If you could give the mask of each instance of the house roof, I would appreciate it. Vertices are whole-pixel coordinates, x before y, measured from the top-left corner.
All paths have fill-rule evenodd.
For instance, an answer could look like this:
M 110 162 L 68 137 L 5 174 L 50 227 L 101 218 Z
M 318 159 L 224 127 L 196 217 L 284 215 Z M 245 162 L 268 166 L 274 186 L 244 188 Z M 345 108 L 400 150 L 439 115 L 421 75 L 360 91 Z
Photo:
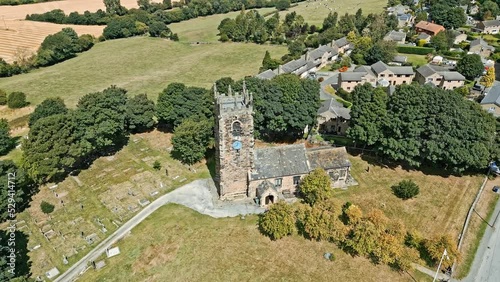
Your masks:
M 405 63 L 407 62 L 408 57 L 406 56 L 400 55 L 396 55 L 393 60 L 394 62 Z
M 341 47 L 342 47 L 346 46 L 350 44 L 347 39 L 346 37 L 342 37 L 342 38 L 335 40 L 335 45 L 340 48 Z
M 338 49 L 336 46 L 332 47 L 331 47 L 327 45 L 323 45 L 313 50 L 308 53 L 308 60 L 315 60 L 322 57 L 325 53 L 329 53 L 329 57 L 332 57 L 338 54 Z
M 385 35 L 384 40 L 389 41 L 404 41 L 406 38 L 406 33 L 393 30 L 391 31 Z
M 258 185 L 256 193 L 256 196 L 259 197 L 267 191 L 270 190 L 274 190 L 274 192 L 277 192 L 276 188 L 274 184 L 267 180 L 264 181 Z
M 425 21 L 419 21 L 421 22 L 417 23 L 415 27 L 420 29 L 430 31 L 436 34 L 441 31 L 445 30 L 445 28 L 441 25 L 436 24 Z
M 346 108 L 339 102 L 338 102 L 334 99 L 328 99 L 330 100 L 325 100 L 322 104 L 322 105 L 318 110 L 318 115 L 319 115 L 328 119 L 341 117 L 347 120 L 350 120 L 350 109 Z
M 371 65 L 372 70 L 377 74 L 378 74 L 384 71 L 388 70 L 398 75 L 410 75 L 414 74 L 412 67 L 408 66 L 389 66 L 382 62 L 383 61 L 379 61 Z
M 500 20 L 488 20 L 480 22 L 482 23 L 484 27 L 489 27 L 500 26 Z
M 500 83 L 499 81 L 495 81 L 493 87 L 489 90 L 487 94 L 482 100 L 482 101 L 479 103 L 483 105 L 486 104 L 494 104 L 498 106 L 500 106 Z
M 256 149 L 254 155 L 254 169 L 251 173 L 250 179 L 252 180 L 271 178 L 293 175 L 300 175 L 308 173 L 309 169 L 306 156 L 306 150 L 304 144 L 297 145 L 290 145 L 266 148 Z
M 464 76 L 458 72 L 454 71 L 450 71 L 446 68 L 429 64 L 427 64 L 417 69 L 417 73 L 421 75 L 426 78 L 435 74 L 442 75 L 443 79 L 448 81 L 453 80 L 457 80 L 462 81 L 466 80 Z
M 286 73 L 290 73 L 299 69 L 307 65 L 307 61 L 303 58 L 300 58 L 296 60 L 293 60 L 283 65 L 282 66 L 282 70 Z
M 271 79 L 277 75 L 275 72 L 270 69 L 267 70 L 258 74 L 256 77 L 262 79 Z
M 307 157 L 311 171 L 319 167 L 325 169 L 331 169 L 347 167 L 351 166 L 345 147 L 340 147 L 336 148 L 332 147 L 322 147 L 318 148 L 312 148 L 307 150 Z
M 475 47 L 480 46 L 485 49 L 493 50 L 494 52 L 495 48 L 492 46 L 491 46 L 485 41 L 481 38 L 479 38 L 470 42 L 470 48 L 474 48 Z
M 422 32 L 418 35 L 417 39 L 418 37 L 418 39 L 422 39 L 426 40 L 430 38 L 431 36 L 429 34 Z
M 340 77 L 342 81 L 362 81 L 363 77 L 368 73 L 361 71 L 354 71 L 352 72 L 344 72 L 340 73 Z

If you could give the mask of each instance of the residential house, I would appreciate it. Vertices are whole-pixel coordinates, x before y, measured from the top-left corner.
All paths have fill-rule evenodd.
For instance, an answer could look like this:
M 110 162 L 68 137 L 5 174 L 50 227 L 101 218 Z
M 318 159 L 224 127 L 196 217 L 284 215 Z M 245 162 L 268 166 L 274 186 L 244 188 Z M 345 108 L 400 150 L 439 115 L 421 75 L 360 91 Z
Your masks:
M 398 5 L 390 7 L 387 8 L 387 10 L 388 14 L 392 14 L 397 16 L 405 14 L 410 11 L 411 11 L 409 6 L 398 4 Z
M 480 103 L 481 107 L 485 110 L 492 114 L 496 117 L 500 117 L 500 83 L 499 81 L 495 81 L 493 86 L 482 100 Z
M 409 14 L 405 14 L 399 15 L 397 17 L 398 23 L 398 27 L 401 28 L 405 27 L 406 26 L 410 26 L 413 24 L 414 18 L 412 14 L 408 13 Z
M 337 59 L 338 57 L 338 47 L 334 46 L 333 47 L 328 45 L 322 45 L 315 49 L 307 52 L 305 55 L 305 59 L 308 61 L 313 61 L 316 66 L 317 70 L 322 68 L 328 63 Z
M 458 32 L 455 34 L 454 43 L 454 44 L 458 44 L 467 40 L 467 35 L 466 33 L 462 33 Z
M 331 47 L 332 47 L 336 46 L 338 49 L 338 53 L 347 54 L 351 53 L 350 52 L 354 47 L 347 39 L 347 37 L 342 37 L 342 38 L 335 40 L 334 40 L 330 43 Z
M 490 46 L 486 41 L 484 41 L 481 37 L 470 42 L 470 46 L 469 51 L 470 52 L 480 55 L 482 57 L 489 57 L 495 50 L 494 46 Z
M 258 74 L 256 77 L 260 79 L 264 79 L 269 80 L 277 76 L 277 73 L 270 69 L 267 70 Z
M 380 61 L 370 66 L 361 66 L 350 72 L 340 73 L 339 78 L 338 86 L 344 90 L 350 92 L 351 92 L 357 84 L 370 83 L 373 87 L 378 85 L 386 87 L 386 86 L 393 85 L 410 84 L 415 76 L 412 67 L 406 66 L 389 66 Z
M 433 36 L 440 32 L 445 30 L 445 28 L 441 25 L 425 21 L 421 21 L 415 25 L 415 29 L 417 33 L 419 33 L 423 32 Z
M 322 134 L 326 134 L 345 135 L 346 131 L 349 126 L 350 116 L 350 109 L 344 107 L 342 103 L 339 102 L 334 99 L 324 100 L 318 111 L 317 124 L 317 128 L 318 132 Z
M 480 22 L 476 25 L 476 29 L 481 32 L 485 34 L 498 34 L 500 31 L 500 20 L 487 20 L 485 21 Z
M 401 65 L 407 63 L 408 57 L 406 56 L 400 55 L 396 55 L 390 64 L 397 65 Z
M 430 43 L 431 35 L 430 35 L 426 33 L 422 32 L 418 35 L 417 39 L 420 41 L 420 40 L 424 40 L 426 44 L 429 43 Z
M 428 64 L 417 69 L 416 77 L 416 81 L 422 85 L 426 84 L 430 84 L 443 89 L 450 90 L 455 89 L 464 85 L 465 81 L 465 77 L 460 73 L 455 71 L 451 71 L 447 68 L 434 65 Z
M 405 44 L 406 37 L 406 33 L 392 30 L 393 31 L 388 32 L 382 40 L 395 42 L 398 44 Z

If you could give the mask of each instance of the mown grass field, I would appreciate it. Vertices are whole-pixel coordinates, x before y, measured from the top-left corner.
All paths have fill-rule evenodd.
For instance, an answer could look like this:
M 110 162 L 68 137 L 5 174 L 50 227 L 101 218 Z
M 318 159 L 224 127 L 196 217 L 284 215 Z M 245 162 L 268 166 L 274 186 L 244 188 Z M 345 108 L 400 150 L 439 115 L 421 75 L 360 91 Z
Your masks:
M 325 17 L 331 12 L 337 12 L 341 16 L 346 13 L 355 14 L 360 7 L 365 15 L 372 13 L 381 13 L 387 5 L 387 1 L 383 0 L 327 0 L 319 1 L 309 1 L 298 3 L 298 5 L 280 13 L 281 18 L 284 18 L 285 14 L 295 11 L 298 14 L 303 16 L 305 21 L 312 25 L 321 26 Z
M 334 245 L 326 242 L 311 241 L 295 236 L 276 241 L 271 241 L 257 231 L 257 216 L 248 216 L 243 219 L 237 218 L 215 219 L 202 215 L 183 207 L 168 205 L 157 211 L 132 231 L 130 235 L 117 244 L 122 252 L 120 256 L 109 259 L 105 259 L 107 266 L 99 271 L 90 270 L 82 277 L 86 281 L 121 281 L 127 278 L 132 281 L 330 281 L 335 277 L 334 281 L 432 281 L 432 278 L 416 271 L 410 273 L 413 278 L 406 274 L 400 274 L 383 265 L 374 265 L 364 258 L 349 256 Z M 389 217 L 402 219 L 409 229 L 416 229 L 425 236 L 448 231 L 455 236 L 465 217 L 466 212 L 480 185 L 483 176 L 445 177 L 425 174 L 421 172 L 375 166 L 357 156 L 351 158 L 353 175 L 359 183 L 359 187 L 352 187 L 345 191 L 338 191 L 334 196 L 358 205 L 367 211 L 373 208 L 382 209 Z M 412 179 L 420 185 L 421 191 L 419 196 L 413 200 L 403 201 L 395 197 L 389 187 L 402 179 Z M 323 257 L 324 252 L 333 252 L 336 257 L 335 262 L 328 262 Z M 370 172 L 365 171 L 370 164 Z
M 24 91 L 27 95 L 28 101 L 35 105 L 39 103 L 48 97 L 62 97 L 70 107 L 75 106 L 81 96 L 114 85 L 128 89 L 130 94 L 148 93 L 148 97 L 156 100 L 157 95 L 171 82 L 181 82 L 192 86 L 209 87 L 218 79 L 227 75 L 237 79 L 257 74 L 266 50 L 270 52 L 272 56 L 277 57 L 284 55 L 287 51 L 285 46 L 277 46 L 235 43 L 192 44 L 175 42 L 168 40 L 143 37 L 134 38 L 114 40 L 97 44 L 90 50 L 81 54 L 77 57 L 51 67 L 39 69 L 29 73 L 8 78 L 0 78 L 0 88 L 9 91 Z

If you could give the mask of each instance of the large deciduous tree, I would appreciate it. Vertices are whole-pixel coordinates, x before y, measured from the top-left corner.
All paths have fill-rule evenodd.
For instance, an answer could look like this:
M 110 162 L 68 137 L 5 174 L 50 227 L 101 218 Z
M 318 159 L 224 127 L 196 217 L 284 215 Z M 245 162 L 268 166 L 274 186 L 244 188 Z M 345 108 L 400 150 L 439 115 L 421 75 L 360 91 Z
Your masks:
M 330 178 L 323 169 L 317 168 L 310 173 L 302 179 L 299 186 L 300 192 L 306 203 L 310 204 L 312 207 L 316 202 L 328 199 L 332 194 L 331 182 Z
M 212 119 L 205 119 L 197 117 L 193 118 L 184 119 L 181 124 L 176 127 L 172 139 L 173 150 L 172 155 L 182 162 L 188 164 L 193 164 L 203 159 L 205 155 L 207 148 L 213 144 L 213 128 L 214 124 Z
M 0 155 L 4 155 L 5 154 L 11 149 L 12 149 L 14 143 L 13 139 L 10 135 L 10 130 L 8 122 L 6 119 L 0 119 Z
M 481 57 L 477 54 L 467 54 L 469 55 L 466 55 L 458 62 L 457 67 L 457 71 L 464 75 L 467 79 L 471 80 L 479 76 L 483 73 L 484 69 L 484 66 L 481 60 Z
M 146 94 L 140 94 L 128 99 L 126 105 L 126 127 L 132 132 L 141 132 L 146 131 L 152 128 L 154 124 L 155 105 L 153 101 L 148 99 Z
M 293 207 L 284 201 L 281 201 L 272 205 L 268 211 L 260 215 L 259 220 L 259 228 L 263 234 L 269 236 L 272 240 L 276 240 L 295 233 L 296 231 L 296 221 L 293 210 Z
M 35 108 L 34 112 L 30 115 L 28 124 L 31 126 L 39 119 L 53 115 L 66 113 L 68 111 L 64 102 L 61 98 L 57 97 L 58 98 L 47 98 Z

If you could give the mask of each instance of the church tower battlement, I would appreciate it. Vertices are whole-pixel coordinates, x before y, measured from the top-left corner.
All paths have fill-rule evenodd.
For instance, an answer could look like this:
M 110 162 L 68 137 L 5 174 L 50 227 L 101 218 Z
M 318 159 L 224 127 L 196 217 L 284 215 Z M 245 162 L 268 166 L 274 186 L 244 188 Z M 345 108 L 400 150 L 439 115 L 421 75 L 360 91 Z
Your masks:
M 248 196 L 248 174 L 253 166 L 254 150 L 253 99 L 252 94 L 247 91 L 244 81 L 241 93 L 234 93 L 230 85 L 225 93 L 219 93 L 215 84 L 214 85 L 215 110 L 216 120 L 215 125 L 216 157 L 216 175 L 215 180 L 220 198 L 225 199 L 243 198 Z

